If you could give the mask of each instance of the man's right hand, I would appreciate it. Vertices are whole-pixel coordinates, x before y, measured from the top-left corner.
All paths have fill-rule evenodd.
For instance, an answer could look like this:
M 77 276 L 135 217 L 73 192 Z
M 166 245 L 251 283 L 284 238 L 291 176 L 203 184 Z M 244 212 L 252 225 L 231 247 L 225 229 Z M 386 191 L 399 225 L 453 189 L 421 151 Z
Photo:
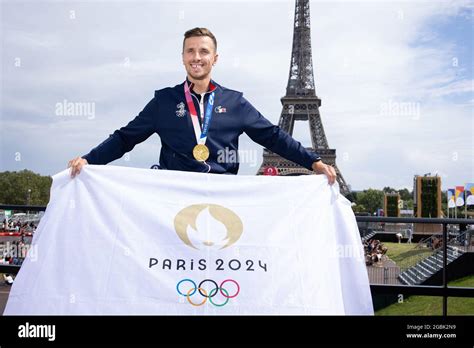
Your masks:
M 81 157 L 78 157 L 73 159 L 68 162 L 68 168 L 71 168 L 70 175 L 71 173 L 71 178 L 73 178 L 78 174 L 79 174 L 83 166 L 88 164 L 87 160 Z

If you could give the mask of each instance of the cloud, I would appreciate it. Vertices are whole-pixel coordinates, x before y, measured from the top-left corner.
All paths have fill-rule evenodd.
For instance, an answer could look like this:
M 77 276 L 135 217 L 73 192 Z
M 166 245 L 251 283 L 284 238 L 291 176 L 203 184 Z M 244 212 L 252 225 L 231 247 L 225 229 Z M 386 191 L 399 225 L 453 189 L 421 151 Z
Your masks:
M 471 96 L 474 89 L 474 84 L 473 80 L 469 80 L 465 80 L 455 81 L 449 83 L 444 86 L 440 87 L 435 87 L 431 92 L 435 98 L 436 97 L 447 96 L 453 94 L 467 93 L 471 93 Z

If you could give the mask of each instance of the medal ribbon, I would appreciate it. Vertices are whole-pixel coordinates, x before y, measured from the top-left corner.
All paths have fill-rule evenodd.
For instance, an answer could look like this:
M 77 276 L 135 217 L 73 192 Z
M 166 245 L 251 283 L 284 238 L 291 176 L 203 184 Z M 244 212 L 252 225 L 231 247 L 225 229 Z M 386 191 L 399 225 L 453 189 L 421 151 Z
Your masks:
M 192 98 L 189 86 L 187 81 L 185 81 L 184 88 L 185 96 L 188 107 L 191 117 L 196 138 L 197 144 L 202 144 L 203 146 L 206 142 L 207 136 L 209 130 L 210 122 L 212 118 L 212 109 L 214 102 L 214 96 L 215 92 L 211 92 L 206 108 L 205 115 L 203 123 L 202 131 L 199 122 L 196 110 Z

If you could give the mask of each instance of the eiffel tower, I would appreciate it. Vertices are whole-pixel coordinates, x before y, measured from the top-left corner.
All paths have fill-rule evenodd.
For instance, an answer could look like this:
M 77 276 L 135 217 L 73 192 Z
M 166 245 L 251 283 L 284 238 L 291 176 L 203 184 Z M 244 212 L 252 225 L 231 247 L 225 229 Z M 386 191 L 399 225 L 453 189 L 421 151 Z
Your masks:
M 319 154 L 325 163 L 334 167 L 337 174 L 337 178 L 340 188 L 340 192 L 344 195 L 350 194 L 349 188 L 336 165 L 336 150 L 329 148 L 319 111 L 321 100 L 316 96 L 312 62 L 310 31 L 310 17 L 309 0 L 296 0 L 295 10 L 292 54 L 286 95 L 280 99 L 283 106 L 279 122 L 279 127 L 291 135 L 293 134 L 295 121 L 309 121 L 309 127 L 312 145 L 308 150 Z M 265 148 L 263 154 L 263 162 L 256 175 L 263 175 L 266 168 L 273 167 L 278 170 L 278 175 L 297 175 L 316 174 L 311 171 L 283 158 Z

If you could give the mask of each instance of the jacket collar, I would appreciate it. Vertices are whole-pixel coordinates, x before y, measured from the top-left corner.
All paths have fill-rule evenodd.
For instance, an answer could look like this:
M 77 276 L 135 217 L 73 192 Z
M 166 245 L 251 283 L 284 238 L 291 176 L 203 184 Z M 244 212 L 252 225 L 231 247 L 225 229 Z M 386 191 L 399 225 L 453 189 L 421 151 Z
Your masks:
M 211 79 L 209 85 L 208 90 L 205 94 L 213 92 L 217 89 L 218 85 L 216 82 Z M 196 93 L 193 90 L 194 85 L 186 76 L 186 81 L 188 82 L 190 89 L 192 93 Z M 183 84 L 184 86 L 184 83 Z

